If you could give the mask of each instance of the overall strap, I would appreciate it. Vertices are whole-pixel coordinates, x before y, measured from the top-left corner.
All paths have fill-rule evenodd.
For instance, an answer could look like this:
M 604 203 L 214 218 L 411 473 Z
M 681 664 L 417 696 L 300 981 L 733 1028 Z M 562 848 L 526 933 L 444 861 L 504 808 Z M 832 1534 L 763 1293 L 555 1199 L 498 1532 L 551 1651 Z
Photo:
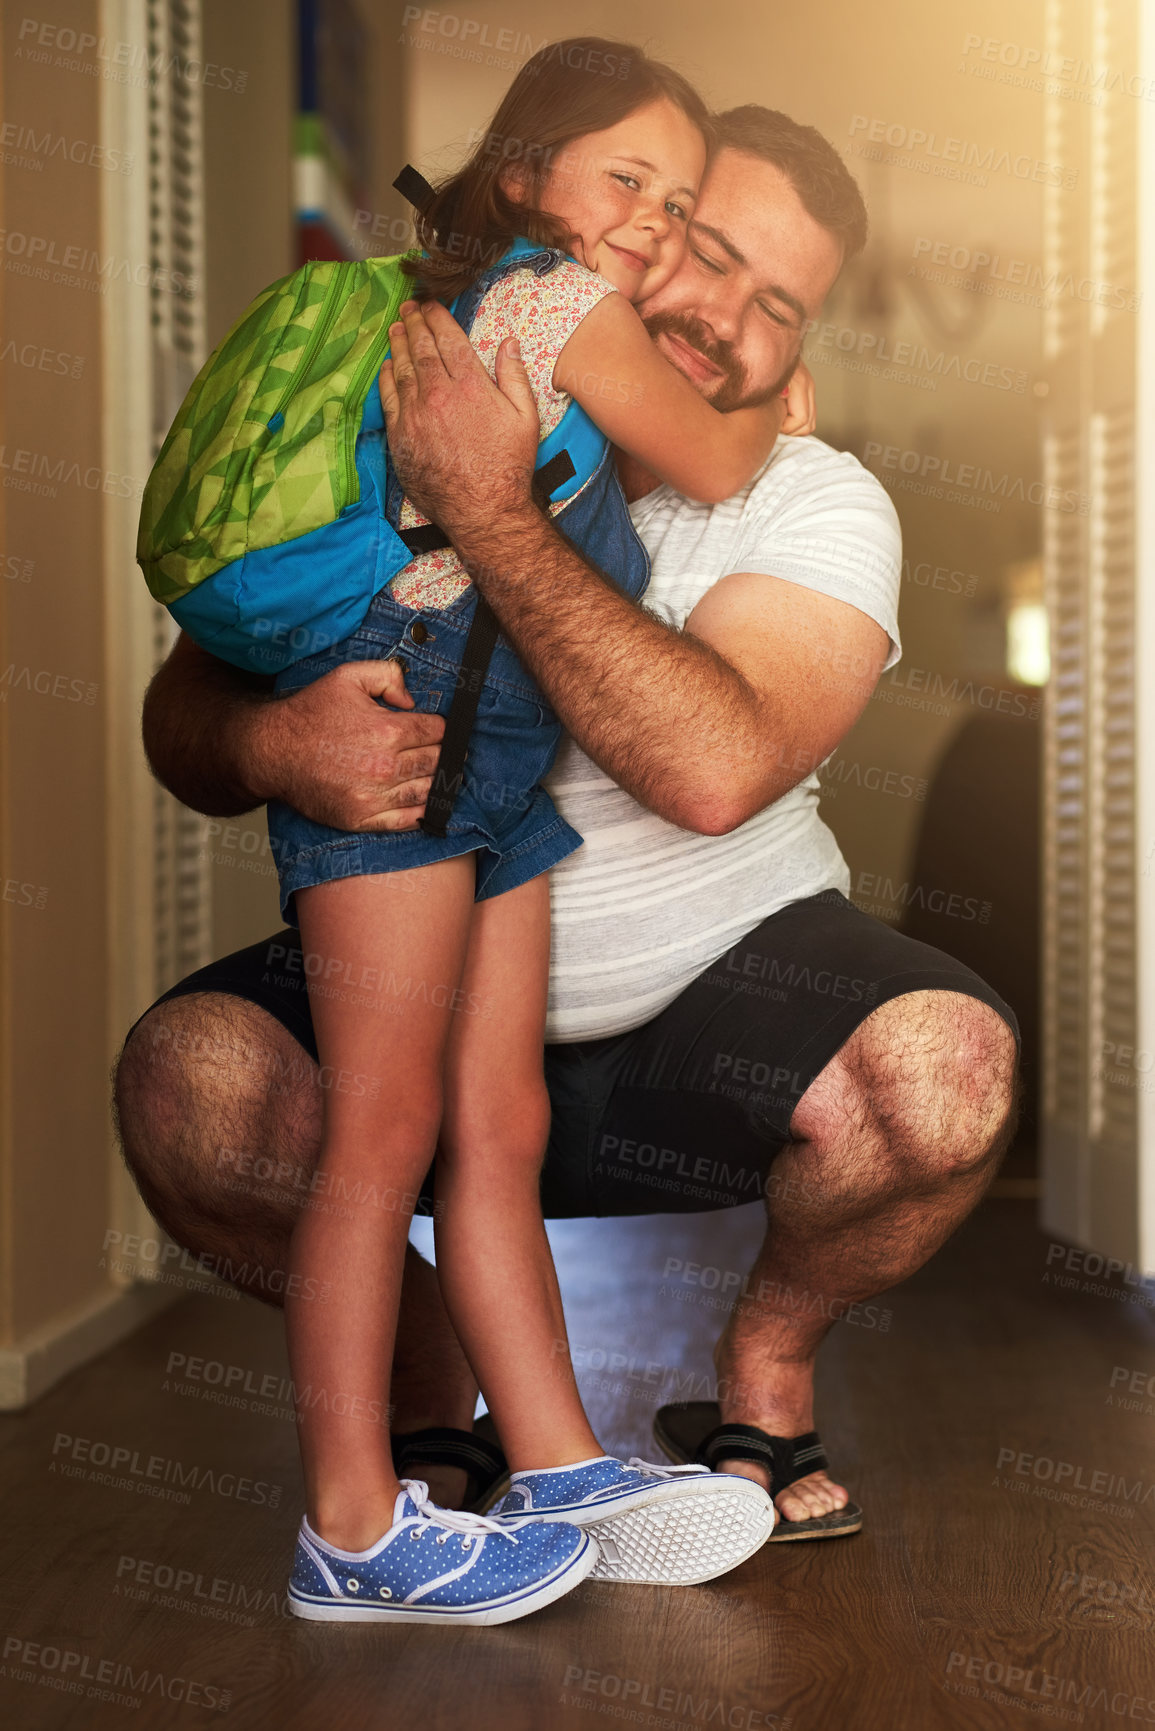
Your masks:
M 483 596 L 479 593 L 446 723 L 440 755 L 419 827 L 427 835 L 444 837 L 463 778 L 468 741 L 473 728 L 482 687 L 499 631 L 497 620 Z
M 499 632 L 498 620 L 480 591 L 467 638 L 433 782 L 419 827 L 430 836 L 443 837 L 462 783 L 468 742 L 475 721 L 480 695 Z M 567 452 L 560 452 L 534 474 L 534 491 L 540 505 L 547 506 L 551 492 L 573 476 L 573 466 Z M 440 539 L 438 546 L 449 542 L 432 524 L 428 526 Z M 402 537 L 412 546 L 410 539 L 424 533 L 415 529 Z

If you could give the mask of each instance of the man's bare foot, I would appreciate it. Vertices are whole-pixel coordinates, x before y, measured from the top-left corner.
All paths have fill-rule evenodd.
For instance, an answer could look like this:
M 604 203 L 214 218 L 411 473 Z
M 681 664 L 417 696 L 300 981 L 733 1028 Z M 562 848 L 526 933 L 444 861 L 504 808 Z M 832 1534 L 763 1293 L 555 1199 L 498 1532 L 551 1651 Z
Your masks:
M 785 1521 L 802 1521 L 828 1514 L 846 1506 L 850 1499 L 846 1489 L 832 1480 L 826 1471 L 819 1471 L 798 1480 L 775 1496 L 774 1500 L 780 1516 Z M 757 1462 L 739 1459 L 719 1461 L 717 1471 L 751 1478 L 766 1489 L 770 1488 L 770 1471 Z M 731 1415 L 729 1421 L 756 1424 L 762 1429 L 768 1428 L 765 1423 L 749 1417 L 738 1418 Z M 803 1434 L 796 1431 L 789 1434 Z
M 724 1334 L 714 1354 L 719 1373 L 718 1390 L 722 1422 L 752 1425 L 775 1437 L 793 1438 L 813 1431 L 813 1361 L 768 1362 L 759 1367 L 756 1384 L 733 1373 Z M 781 1520 L 803 1521 L 824 1516 L 845 1507 L 850 1500 L 848 1491 L 830 1477 L 824 1469 L 797 1480 L 773 1497 Z M 770 1491 L 770 1470 L 757 1461 L 720 1459 L 716 1470 L 749 1477 Z

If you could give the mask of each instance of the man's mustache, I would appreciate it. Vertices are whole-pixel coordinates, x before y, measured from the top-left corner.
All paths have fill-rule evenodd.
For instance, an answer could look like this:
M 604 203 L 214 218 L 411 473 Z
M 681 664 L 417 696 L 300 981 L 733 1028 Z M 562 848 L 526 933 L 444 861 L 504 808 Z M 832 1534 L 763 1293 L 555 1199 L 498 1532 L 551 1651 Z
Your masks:
M 691 314 L 670 312 L 656 314 L 643 320 L 647 332 L 653 340 L 663 333 L 677 337 L 722 371 L 723 380 L 712 400 L 716 406 L 732 406 L 744 397 L 747 385 L 747 377 L 745 367 L 730 343 L 712 336 L 705 325 Z M 718 399 L 724 397 L 727 405 L 719 405 Z
M 747 370 L 734 346 L 725 340 L 714 337 L 700 320 L 688 313 L 659 313 L 642 319 L 651 340 L 662 334 L 675 335 L 722 371 L 722 381 L 709 400 L 712 406 L 724 413 L 738 408 L 758 406 L 779 395 L 793 372 L 797 357 L 793 358 L 781 377 L 762 390 L 751 389 Z

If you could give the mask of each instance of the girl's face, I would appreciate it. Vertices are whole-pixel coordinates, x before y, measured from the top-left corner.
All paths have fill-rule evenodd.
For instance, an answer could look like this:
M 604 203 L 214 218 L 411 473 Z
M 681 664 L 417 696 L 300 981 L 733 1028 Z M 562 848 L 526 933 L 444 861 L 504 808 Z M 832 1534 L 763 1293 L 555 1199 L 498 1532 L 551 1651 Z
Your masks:
M 706 144 L 698 128 L 666 97 L 639 109 L 610 128 L 575 139 L 552 158 L 546 182 L 535 200 L 541 209 L 566 221 L 571 233 L 570 249 L 577 260 L 605 277 L 632 302 L 640 302 L 666 284 L 684 257 L 687 229 L 706 162 Z

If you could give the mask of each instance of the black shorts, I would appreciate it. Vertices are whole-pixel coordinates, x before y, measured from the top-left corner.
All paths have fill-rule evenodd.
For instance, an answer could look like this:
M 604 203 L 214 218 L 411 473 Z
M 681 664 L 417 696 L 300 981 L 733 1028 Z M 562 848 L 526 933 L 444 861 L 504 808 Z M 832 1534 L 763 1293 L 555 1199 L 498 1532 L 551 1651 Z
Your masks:
M 789 905 L 754 928 L 646 1025 L 618 1036 L 545 1046 L 545 1072 L 552 1104 L 552 1128 L 541 1182 L 547 1219 L 713 1210 L 755 1201 L 764 1193 L 773 1157 L 788 1139 L 791 1116 L 803 1093 L 875 1007 L 904 994 L 925 990 L 957 992 L 987 1003 L 1019 1034 L 1014 1012 L 983 980 L 961 962 L 858 911 L 838 892 L 830 891 Z M 218 992 L 247 999 L 270 1013 L 317 1060 L 299 934 L 289 929 L 211 964 L 178 983 L 159 1002 L 192 993 Z

